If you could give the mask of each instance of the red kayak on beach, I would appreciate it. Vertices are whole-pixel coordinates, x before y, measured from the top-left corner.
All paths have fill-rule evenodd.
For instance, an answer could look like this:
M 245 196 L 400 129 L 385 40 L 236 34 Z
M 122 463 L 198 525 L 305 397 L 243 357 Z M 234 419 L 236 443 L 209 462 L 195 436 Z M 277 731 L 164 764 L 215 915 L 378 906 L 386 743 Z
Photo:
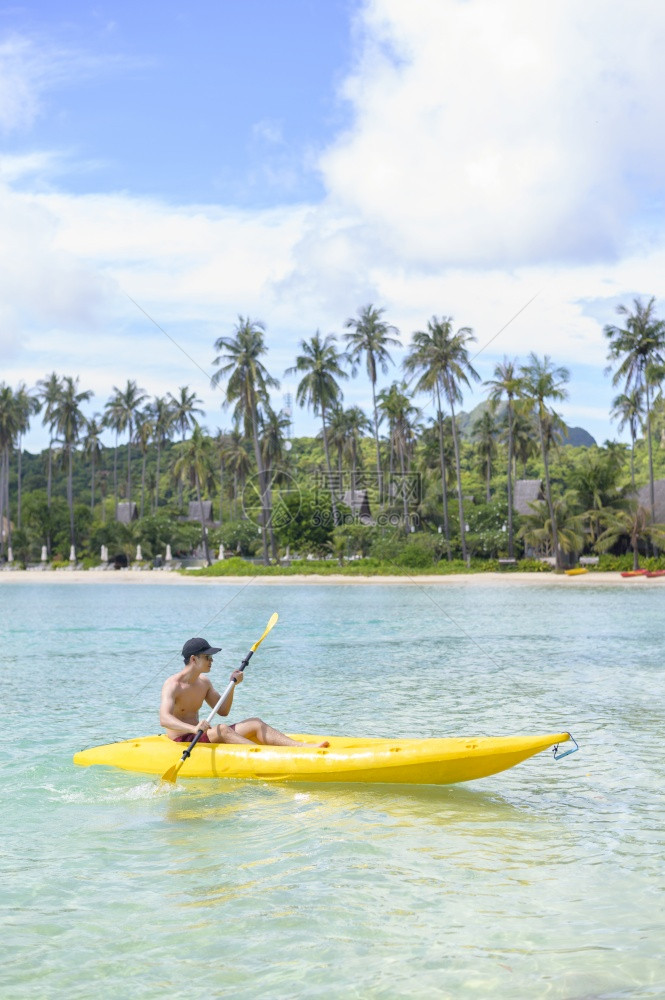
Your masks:
M 635 577 L 644 576 L 648 575 L 648 571 L 644 569 L 637 569 L 639 570 L 627 571 L 622 571 L 621 576 L 625 578 L 630 578 Z

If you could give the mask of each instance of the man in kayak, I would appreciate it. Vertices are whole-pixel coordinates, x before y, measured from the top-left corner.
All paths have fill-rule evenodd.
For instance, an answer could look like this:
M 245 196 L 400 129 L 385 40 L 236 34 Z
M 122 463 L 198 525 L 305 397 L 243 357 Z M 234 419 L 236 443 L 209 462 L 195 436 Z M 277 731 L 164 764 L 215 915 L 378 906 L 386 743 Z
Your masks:
M 207 675 L 212 667 L 213 657 L 221 648 L 213 647 L 203 638 L 196 637 L 187 641 L 182 648 L 184 668 L 166 680 L 162 689 L 160 709 L 160 724 L 164 727 L 169 738 L 177 742 L 191 742 L 199 729 L 203 731 L 199 743 L 255 744 L 285 746 L 329 746 L 328 741 L 318 744 L 306 744 L 294 740 L 257 718 L 252 718 L 230 725 L 222 724 L 212 725 L 205 720 L 199 721 L 198 714 L 204 702 L 214 708 L 221 696 L 214 688 Z M 232 708 L 235 684 L 217 713 L 222 716 L 227 716 Z M 243 681 L 243 671 L 234 671 L 231 676 L 237 684 Z

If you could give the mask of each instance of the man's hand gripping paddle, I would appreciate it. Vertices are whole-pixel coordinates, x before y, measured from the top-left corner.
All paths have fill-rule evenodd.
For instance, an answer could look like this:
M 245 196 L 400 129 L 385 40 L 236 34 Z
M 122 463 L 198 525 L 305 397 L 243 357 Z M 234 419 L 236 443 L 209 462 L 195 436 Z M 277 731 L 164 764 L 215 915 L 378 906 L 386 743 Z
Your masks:
M 175 784 L 179 771 L 204 732 L 199 729 L 191 742 L 184 751 L 180 760 L 166 772 L 162 776 L 162 781 Z M 260 638 L 251 648 L 239 667 L 240 672 L 244 671 L 255 651 L 278 621 L 278 614 L 274 613 L 268 623 L 265 630 Z M 206 720 L 209 724 L 237 682 L 233 678 L 208 716 Z

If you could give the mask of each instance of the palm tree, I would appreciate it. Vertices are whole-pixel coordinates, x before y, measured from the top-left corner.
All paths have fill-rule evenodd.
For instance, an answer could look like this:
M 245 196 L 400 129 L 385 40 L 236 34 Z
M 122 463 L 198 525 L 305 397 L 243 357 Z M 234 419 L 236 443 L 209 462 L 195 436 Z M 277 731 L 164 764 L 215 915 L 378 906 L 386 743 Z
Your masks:
M 489 399 L 495 409 L 505 396 L 507 403 L 507 413 L 506 417 L 508 445 L 507 492 L 508 498 L 508 555 L 510 559 L 514 558 L 513 496 L 512 483 L 514 455 L 514 402 L 521 396 L 522 388 L 522 383 L 516 371 L 516 362 L 504 357 L 504 361 L 496 364 L 494 371 L 494 378 L 483 383 L 490 388 Z
M 118 428 L 120 432 L 127 431 L 128 435 L 127 480 L 127 501 L 131 503 L 131 447 L 134 436 L 137 415 L 141 406 L 147 398 L 144 390 L 138 387 L 135 380 L 128 380 L 124 390 L 120 390 L 114 386 L 116 412 L 118 420 Z
M 358 449 L 365 433 L 372 433 L 372 424 L 362 409 L 358 406 L 348 408 L 345 412 L 345 416 L 347 436 L 347 448 L 350 454 L 351 464 L 351 490 L 353 494 L 356 489 L 356 473 L 358 465 Z
M 102 454 L 101 436 L 103 429 L 103 422 L 100 414 L 95 414 L 92 418 L 86 419 L 84 423 L 85 431 L 85 436 L 83 440 L 83 447 L 84 453 L 91 459 L 91 512 L 94 511 L 95 501 L 95 467 L 96 461 Z
M 618 429 L 620 433 L 627 424 L 631 434 L 631 456 L 630 460 L 631 476 L 631 485 L 635 488 L 635 471 L 634 464 L 635 446 L 638 430 L 644 414 L 644 394 L 642 386 L 637 386 L 628 392 L 617 395 L 612 402 L 611 418 L 618 420 Z
M 190 392 L 188 386 L 180 386 L 178 396 L 169 393 L 167 398 L 171 413 L 171 419 L 169 424 L 173 424 L 181 434 L 181 439 L 184 443 L 186 432 L 197 424 L 195 414 L 203 415 L 204 411 L 198 406 L 203 401 L 197 397 L 195 391 Z
M 296 399 L 300 406 L 311 406 L 314 412 L 321 415 L 324 448 L 330 487 L 332 511 L 334 524 L 338 524 L 338 518 L 329 449 L 326 419 L 327 413 L 340 403 L 342 395 L 338 380 L 349 377 L 340 365 L 347 356 L 339 352 L 335 346 L 337 339 L 334 334 L 328 334 L 323 340 L 319 331 L 308 341 L 302 340 L 299 345 L 303 353 L 296 358 L 296 364 L 287 370 L 286 374 L 304 373 L 296 391 Z
M 118 516 L 118 485 L 117 468 L 118 446 L 118 438 L 123 426 L 123 413 L 122 404 L 117 389 L 115 395 L 109 398 L 103 407 L 105 411 L 103 419 L 104 426 L 114 431 L 115 436 L 113 470 L 114 494 L 115 509 L 114 518 L 117 523 Z
M 206 436 L 195 421 L 190 440 L 181 444 L 174 471 L 180 480 L 189 479 L 196 491 L 202 534 L 202 542 L 207 565 L 211 566 L 211 561 L 202 498 L 202 490 L 210 487 L 214 481 L 214 456 L 212 440 Z
M 18 466 L 17 475 L 17 526 L 20 530 L 22 526 L 21 499 L 22 489 L 22 437 L 29 429 L 31 416 L 39 412 L 41 408 L 41 403 L 38 397 L 32 394 L 22 382 L 15 393 L 15 397 L 18 413 L 19 426 L 17 437 Z
M 467 345 L 475 339 L 472 330 L 466 326 L 453 333 L 453 317 L 438 319 L 435 315 L 428 323 L 427 330 L 414 333 L 411 350 L 404 363 L 405 370 L 412 372 L 423 372 L 415 388 L 421 391 L 432 391 L 436 393 L 439 414 L 441 394 L 447 399 L 451 412 L 451 424 L 455 456 L 462 557 L 467 558 L 461 477 L 460 450 L 454 404 L 462 402 L 461 385 L 470 386 L 470 378 L 478 382 L 481 378 L 471 364 Z M 447 509 L 444 468 L 443 427 L 441 421 L 440 444 L 442 471 L 442 485 L 444 489 L 444 520 L 447 532 Z
M 268 390 L 272 388 L 279 389 L 279 382 L 270 375 L 260 359 L 266 352 L 263 323 L 239 316 L 234 332 L 235 337 L 227 338 L 221 337 L 215 343 L 215 349 L 221 353 L 215 358 L 213 364 L 222 366 L 213 377 L 213 384 L 219 385 L 222 380 L 228 379 L 224 406 L 235 402 L 235 419 L 244 423 L 245 436 L 253 441 L 262 508 L 261 525 L 264 563 L 269 564 L 267 527 L 271 522 L 271 506 L 269 485 L 266 480 L 259 438 L 260 408 L 268 402 Z M 273 555 L 276 559 L 276 547 L 271 532 Z
M 285 447 L 286 437 L 290 424 L 290 418 L 282 411 L 275 411 L 267 402 L 262 409 L 261 418 L 261 452 L 266 474 L 273 481 L 283 481 L 283 467 L 285 460 Z
M 521 399 L 516 402 L 513 417 L 512 431 L 514 455 L 513 473 L 517 478 L 517 463 L 522 464 L 522 477 L 527 479 L 527 462 L 540 451 L 539 439 L 539 433 L 529 400 Z
M 387 389 L 382 390 L 378 397 L 380 409 L 388 420 L 390 447 L 399 460 L 401 475 L 401 489 L 403 505 L 403 521 L 405 533 L 409 532 L 407 473 L 406 462 L 411 450 L 415 433 L 415 422 L 420 414 L 419 409 L 413 405 L 407 393 L 408 387 L 405 382 L 399 383 L 395 382 Z
M 7 524 L 7 541 L 10 548 L 12 543 L 12 534 L 11 513 L 9 499 L 9 487 L 10 455 L 20 431 L 21 421 L 20 409 L 15 395 L 11 387 L 3 382 L 0 386 L 0 556 L 4 557 L 5 533 L 4 529 L 5 509 Z
M 170 438 L 174 422 L 174 412 L 171 405 L 166 397 L 160 397 L 156 396 L 149 406 L 151 422 L 153 429 L 153 438 L 157 451 L 155 481 L 154 509 L 157 510 L 159 506 L 159 493 L 161 450 L 163 446 Z
M 377 368 L 380 368 L 383 374 L 387 374 L 389 364 L 393 363 L 388 350 L 388 346 L 401 346 L 399 339 L 393 335 L 399 332 L 397 328 L 381 319 L 385 309 L 368 305 L 358 309 L 358 318 L 348 318 L 344 327 L 352 332 L 345 334 L 348 356 L 351 362 L 353 377 L 357 374 L 358 369 L 364 355 L 366 368 L 372 388 L 374 427 L 379 499 L 382 496 L 381 462 L 379 440 L 379 423 L 376 394 Z
M 622 503 L 622 492 L 619 487 L 624 457 L 616 449 L 608 450 L 601 450 L 597 448 L 586 449 L 579 464 L 572 469 L 569 478 L 570 485 L 575 492 L 579 503 L 583 510 L 589 529 L 590 539 L 593 543 L 600 535 L 608 510 L 611 512 Z
M 558 498 L 551 503 L 545 502 L 530 503 L 533 513 L 522 516 L 522 524 L 518 533 L 528 543 L 554 553 L 557 568 L 560 562 L 560 552 L 572 553 L 581 552 L 585 544 L 584 517 L 573 512 L 572 497 Z
M 546 500 L 548 507 L 553 539 L 553 549 L 557 571 L 561 568 L 561 558 L 557 535 L 557 522 L 552 497 L 548 456 L 549 449 L 547 430 L 552 427 L 552 415 L 545 403 L 550 400 L 564 400 L 567 396 L 567 391 L 564 387 L 571 377 L 567 368 L 554 366 L 547 354 L 541 361 L 533 351 L 529 356 L 529 363 L 520 369 L 523 380 L 523 393 L 531 400 L 536 412 L 539 428 L 542 457 L 545 475 Z
M 182 443 L 184 442 L 186 433 L 197 422 L 194 414 L 203 415 L 203 410 L 198 406 L 202 401 L 196 395 L 195 391 L 189 393 L 189 386 L 181 386 L 177 397 L 170 393 L 167 398 L 172 410 L 172 419 L 174 427 L 180 431 Z M 178 477 L 178 502 L 182 506 L 182 482 Z
M 68 376 L 63 379 L 63 388 L 55 411 L 57 432 L 63 445 L 64 455 L 67 461 L 68 470 L 67 497 L 70 515 L 70 545 L 75 546 L 73 500 L 73 451 L 79 440 L 81 432 L 85 425 L 85 418 L 80 408 L 82 403 L 90 399 L 94 395 L 91 390 L 77 392 L 79 377 L 73 378 Z
M 450 543 L 450 533 L 447 488 L 447 471 L 444 440 L 444 422 L 441 404 L 441 397 L 443 393 L 442 373 L 436 361 L 439 356 L 438 345 L 442 338 L 435 316 L 428 324 L 426 331 L 416 331 L 413 335 L 411 347 L 403 362 L 404 369 L 407 373 L 420 375 L 415 387 L 416 392 L 431 392 L 437 403 L 437 423 L 439 443 L 439 457 L 442 492 L 444 531 L 448 560 L 452 558 Z
M 141 484 L 140 518 L 143 518 L 144 514 L 145 491 L 146 477 L 146 465 L 147 455 L 150 443 L 153 438 L 155 433 L 155 429 L 152 416 L 152 410 L 149 405 L 144 410 L 140 411 L 135 414 L 135 440 L 142 455 Z
M 483 412 L 481 417 L 474 422 L 471 435 L 476 444 L 480 470 L 484 473 L 486 482 L 486 499 L 489 504 L 491 499 L 490 485 L 492 474 L 493 463 L 496 456 L 496 447 L 497 427 L 491 409 L 487 409 Z M 509 497 L 513 498 L 510 490 Z
M 655 520 L 654 480 L 651 429 L 651 407 L 650 388 L 654 383 L 654 372 L 665 365 L 665 323 L 655 316 L 655 299 L 653 296 L 645 306 L 640 299 L 634 299 L 632 312 L 626 305 L 618 305 L 616 312 L 625 318 L 624 327 L 605 325 L 604 332 L 610 343 L 608 359 L 618 364 L 612 380 L 614 386 L 623 381 L 625 396 L 635 390 L 645 390 L 646 427 L 648 450 L 651 518 Z
M 633 571 L 639 569 L 639 540 L 644 539 L 661 546 L 665 543 L 665 525 L 659 524 L 654 524 L 650 511 L 633 500 L 628 502 L 623 509 L 614 510 L 606 513 L 605 522 L 607 526 L 596 542 L 596 548 L 599 552 L 603 552 L 614 546 L 623 536 L 629 536 L 633 555 Z
M 328 424 L 328 434 L 329 444 L 337 451 L 337 461 L 340 489 L 341 491 L 343 480 L 343 456 L 347 442 L 347 425 L 346 412 L 341 404 L 339 403 L 332 408 Z
M 251 469 L 251 458 L 247 441 L 239 427 L 235 426 L 225 438 L 222 448 L 222 460 L 233 477 L 233 516 L 234 520 L 238 518 L 237 502 L 239 491 L 243 487 Z
M 44 406 L 44 416 L 43 421 L 49 430 L 48 467 L 47 476 L 47 506 L 50 511 L 51 504 L 52 480 L 52 448 L 55 431 L 55 421 L 54 414 L 62 387 L 62 379 L 54 372 L 37 383 L 40 394 L 41 401 Z M 47 549 L 50 557 L 51 549 L 50 526 L 47 535 Z
M 219 464 L 219 496 L 220 500 L 219 509 L 219 523 L 222 524 L 224 519 L 224 499 L 225 483 L 226 457 L 230 442 L 230 432 L 218 427 L 214 443 Z

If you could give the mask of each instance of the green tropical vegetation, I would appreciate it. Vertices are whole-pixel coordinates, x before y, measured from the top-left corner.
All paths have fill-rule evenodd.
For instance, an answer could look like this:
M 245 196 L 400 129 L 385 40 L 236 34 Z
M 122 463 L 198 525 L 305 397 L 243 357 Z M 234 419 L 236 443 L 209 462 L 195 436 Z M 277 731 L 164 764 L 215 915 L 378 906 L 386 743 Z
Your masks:
M 344 337 L 316 332 L 302 342 L 286 375 L 297 378 L 296 403 L 311 409 L 321 423 L 318 436 L 292 438 L 290 413 L 276 405 L 280 374 L 270 370 L 265 324 L 240 315 L 234 328 L 215 341 L 211 355 L 230 425 L 211 433 L 200 424 L 201 401 L 188 384 L 152 399 L 130 378 L 91 417 L 83 412 L 93 395 L 73 375 L 48 374 L 33 388 L 0 382 L 0 560 L 5 563 L 68 565 L 72 554 L 83 566 L 99 564 L 103 546 L 112 559 L 135 560 L 138 545 L 145 561 L 164 560 L 168 545 L 175 560 L 200 560 L 201 572 L 215 574 L 301 572 L 364 574 L 479 571 L 498 568 L 561 569 L 584 556 L 597 558 L 599 569 L 659 565 L 665 530 L 657 521 L 656 482 L 665 476 L 665 323 L 656 316 L 654 299 L 618 306 L 619 324 L 607 326 L 609 374 L 617 391 L 611 414 L 620 430 L 629 429 L 631 443 L 573 446 L 556 406 L 567 397 L 571 374 L 549 357 L 503 358 L 485 384 L 488 398 L 469 415 L 462 410 L 466 391 L 480 378 L 472 363 L 473 331 L 448 317 L 433 317 L 409 338 L 400 374 L 388 350 L 400 344 L 399 331 L 384 319 L 385 310 L 368 304 L 346 321 Z M 364 366 L 371 385 L 371 411 L 344 406 L 343 385 Z M 23 449 L 24 436 L 37 418 L 48 431 L 48 447 L 38 456 Z M 532 501 L 525 506 L 519 496 L 527 479 Z

